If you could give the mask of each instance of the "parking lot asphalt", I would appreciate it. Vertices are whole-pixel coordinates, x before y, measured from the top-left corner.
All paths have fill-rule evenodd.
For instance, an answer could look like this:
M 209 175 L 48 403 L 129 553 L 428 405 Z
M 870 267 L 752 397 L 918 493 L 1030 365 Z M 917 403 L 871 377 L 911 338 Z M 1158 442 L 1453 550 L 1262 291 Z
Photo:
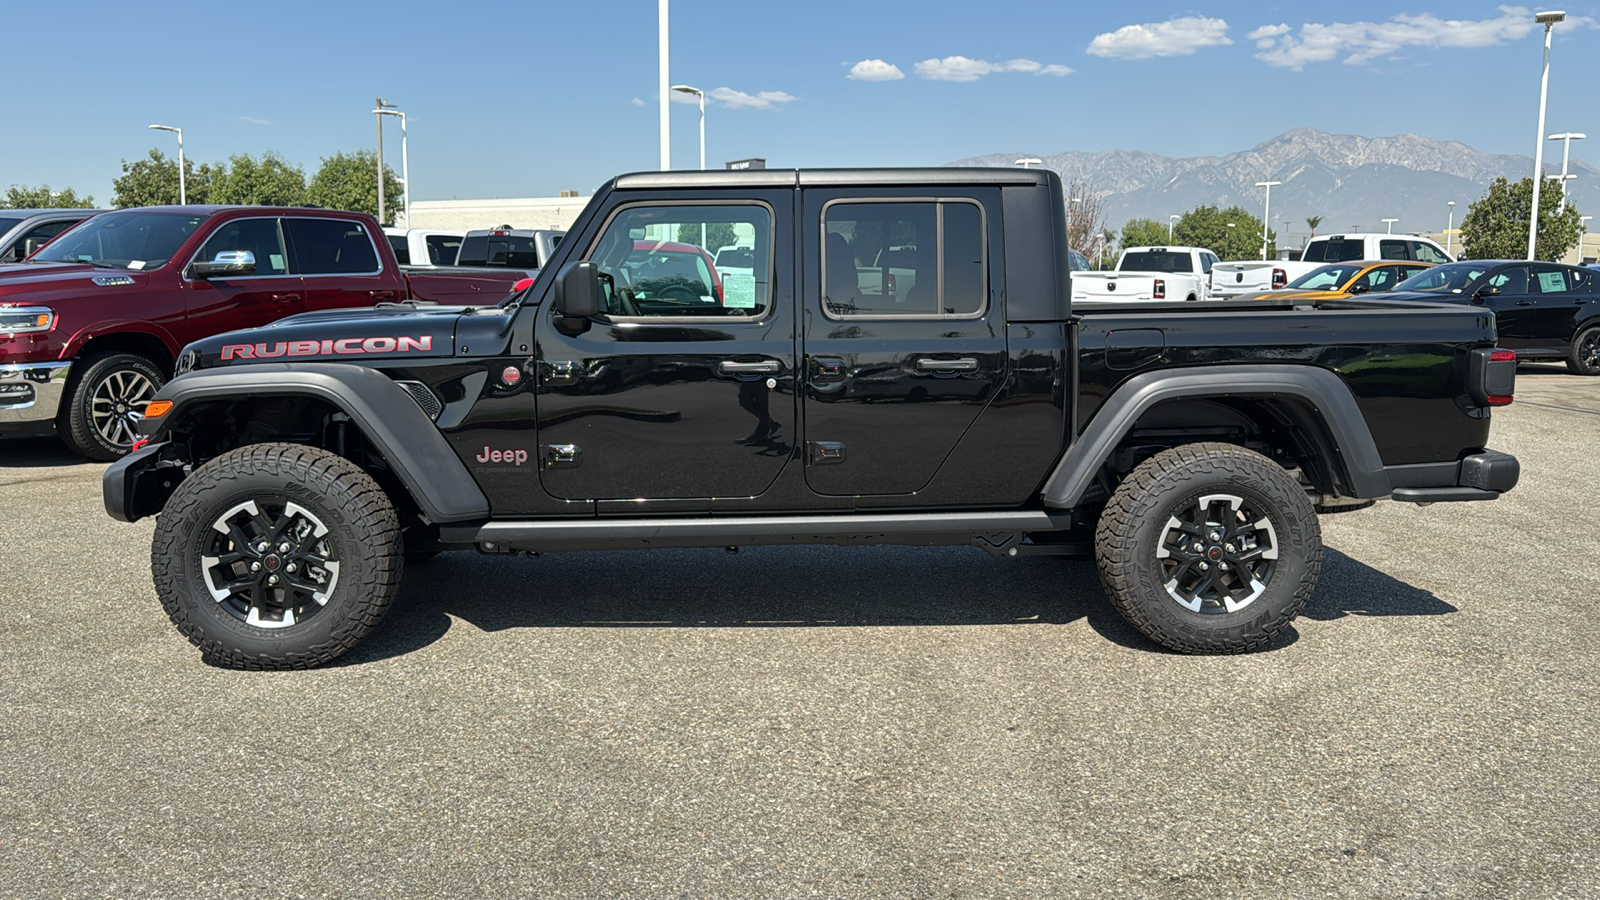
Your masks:
M 1323 518 L 1326 557 L 1319 590 L 1291 634 L 1266 651 L 1240 657 L 1192 658 L 1157 649 L 1112 613 L 1088 560 L 994 559 L 974 549 L 791 548 L 563 554 L 522 561 L 455 553 L 409 570 L 391 618 L 336 666 L 306 673 L 247 673 L 210 668 L 165 619 L 148 576 L 151 523 L 116 524 L 100 508 L 100 465 L 77 461 L 49 440 L 0 443 L 0 897 L 351 897 L 529 896 L 750 897 L 1592 897 L 1600 895 L 1600 568 L 1600 383 L 1551 366 L 1523 366 L 1515 405 L 1495 413 L 1493 445 L 1522 459 L 1522 485 L 1497 503 L 1379 506 Z

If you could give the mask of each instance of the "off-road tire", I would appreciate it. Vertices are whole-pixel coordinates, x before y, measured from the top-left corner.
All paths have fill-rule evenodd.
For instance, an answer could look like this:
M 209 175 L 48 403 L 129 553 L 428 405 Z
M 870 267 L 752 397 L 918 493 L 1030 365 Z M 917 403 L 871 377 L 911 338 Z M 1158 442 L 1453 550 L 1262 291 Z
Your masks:
M 1570 371 L 1577 375 L 1592 376 L 1600 375 L 1600 325 L 1596 325 L 1584 329 L 1576 335 L 1566 362 Z
M 133 420 L 125 420 L 122 428 L 115 427 L 114 418 L 123 415 L 109 409 L 101 409 L 98 423 L 95 408 L 97 393 L 116 394 L 118 385 L 125 383 L 143 399 L 132 407 L 139 411 L 167 380 L 166 375 L 147 358 L 127 351 L 88 354 L 77 361 L 57 422 L 57 430 L 64 443 L 77 454 L 99 461 L 114 461 L 129 453 L 137 436 L 133 431 Z M 114 440 L 101 432 L 99 424 L 112 426 Z M 117 398 L 102 396 L 101 401 L 117 402 Z
M 181 483 L 159 516 L 152 545 L 152 570 L 156 592 L 173 623 L 214 664 L 232 668 L 265 670 L 308 668 L 327 663 L 349 650 L 381 621 L 399 589 L 403 552 L 398 517 L 389 499 L 375 481 L 351 462 L 321 449 L 292 444 L 264 443 L 239 448 L 207 462 Z M 213 526 L 229 511 L 254 501 L 261 510 L 283 509 L 282 519 L 290 519 L 289 503 L 325 528 L 326 556 L 339 562 L 334 582 L 323 605 L 306 604 L 307 615 L 292 624 L 266 628 L 251 624 L 213 596 L 203 560 L 218 532 Z
M 1322 553 L 1319 522 L 1303 487 L 1280 466 L 1261 455 L 1230 444 L 1197 443 L 1166 450 L 1140 464 L 1123 481 L 1107 505 L 1095 532 L 1096 559 L 1104 588 L 1117 611 L 1145 636 L 1175 651 L 1199 654 L 1243 653 L 1275 640 L 1301 611 L 1315 589 Z M 1192 610 L 1169 593 L 1162 565 L 1177 565 L 1175 557 L 1159 558 L 1164 535 L 1179 533 L 1170 524 L 1205 497 L 1218 495 L 1237 498 L 1265 519 L 1277 554 L 1261 591 L 1236 611 L 1201 604 L 1208 611 Z M 1235 560 L 1230 578 L 1245 570 Z

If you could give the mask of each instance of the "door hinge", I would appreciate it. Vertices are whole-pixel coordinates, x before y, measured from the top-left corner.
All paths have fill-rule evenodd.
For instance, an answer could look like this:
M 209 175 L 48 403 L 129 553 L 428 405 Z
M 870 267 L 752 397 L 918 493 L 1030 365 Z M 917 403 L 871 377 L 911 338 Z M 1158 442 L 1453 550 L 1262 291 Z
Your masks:
M 541 463 L 543 468 L 566 467 L 574 467 L 579 464 L 582 452 L 581 447 L 574 444 L 554 444 L 550 445 L 541 445 Z
M 807 442 L 808 462 L 813 465 L 836 464 L 842 463 L 846 457 L 846 445 L 842 442 L 820 441 Z
M 577 382 L 579 369 L 576 361 L 545 361 L 540 364 L 541 382 L 547 385 L 569 385 Z

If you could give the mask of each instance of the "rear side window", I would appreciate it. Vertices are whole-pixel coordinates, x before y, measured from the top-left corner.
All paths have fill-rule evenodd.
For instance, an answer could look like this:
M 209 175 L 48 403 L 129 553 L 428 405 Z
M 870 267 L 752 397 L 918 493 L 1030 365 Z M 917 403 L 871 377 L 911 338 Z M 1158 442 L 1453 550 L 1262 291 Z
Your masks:
M 1405 241 L 1397 240 L 1382 240 L 1379 246 L 1379 258 L 1387 260 L 1406 260 L 1410 258 Z
M 1363 244 L 1360 240 L 1345 241 L 1341 238 L 1322 241 L 1311 241 L 1301 259 L 1307 262 L 1339 262 L 1359 260 L 1364 257 Z
M 1577 271 L 1551 266 L 1533 266 L 1530 292 L 1545 294 L 1557 294 L 1566 293 L 1580 287 L 1576 279 L 1581 276 Z
M 456 264 L 457 255 L 462 243 L 462 237 L 450 235 L 430 235 L 425 238 L 430 264 L 437 266 L 448 266 Z
M 824 311 L 832 318 L 864 317 L 969 318 L 980 316 L 986 307 L 987 264 L 983 209 L 978 204 L 966 201 L 932 200 L 900 202 L 832 202 L 824 209 L 822 258 Z
M 362 223 L 347 220 L 312 218 L 290 218 L 282 221 L 291 253 L 292 270 L 297 274 L 306 275 L 341 274 L 374 274 L 381 270 L 373 242 Z
M 1124 257 L 1118 268 L 1122 271 L 1139 272 L 1192 273 L 1194 269 L 1190 254 L 1157 249 L 1148 251 L 1129 252 Z
M 398 264 L 403 265 L 411 264 L 408 239 L 402 235 L 387 235 L 390 245 Z
M 218 253 L 229 251 L 247 251 L 253 254 L 256 262 L 255 276 L 280 276 L 288 273 L 283 239 L 277 218 L 238 219 L 224 224 L 209 238 L 196 255 L 196 261 L 212 262 Z
M 1440 264 L 1452 261 L 1445 253 L 1430 244 L 1419 242 L 1413 242 L 1414 260 L 1434 264 Z

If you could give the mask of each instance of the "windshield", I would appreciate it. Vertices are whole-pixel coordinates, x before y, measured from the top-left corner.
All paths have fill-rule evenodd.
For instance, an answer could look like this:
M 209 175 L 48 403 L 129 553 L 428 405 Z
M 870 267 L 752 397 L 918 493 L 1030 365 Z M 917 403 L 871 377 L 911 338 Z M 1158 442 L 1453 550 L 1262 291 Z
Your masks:
M 1360 271 L 1361 267 L 1346 265 L 1326 265 L 1313 270 L 1288 283 L 1286 288 L 1306 290 L 1337 290 Z
M 197 230 L 206 217 L 187 213 L 159 212 L 130 212 L 104 215 L 90 219 L 59 237 L 32 257 L 36 261 L 88 263 L 99 267 L 144 270 L 156 269 L 170 261 L 189 236 Z
M 1489 270 L 1490 266 L 1479 263 L 1454 263 L 1433 267 L 1401 282 L 1392 289 L 1397 292 L 1406 291 L 1425 291 L 1459 293 Z
M 1133 272 L 1189 273 L 1194 271 L 1191 256 L 1188 252 L 1180 253 L 1159 250 L 1149 251 L 1130 251 L 1125 254 L 1118 266 L 1120 271 Z

